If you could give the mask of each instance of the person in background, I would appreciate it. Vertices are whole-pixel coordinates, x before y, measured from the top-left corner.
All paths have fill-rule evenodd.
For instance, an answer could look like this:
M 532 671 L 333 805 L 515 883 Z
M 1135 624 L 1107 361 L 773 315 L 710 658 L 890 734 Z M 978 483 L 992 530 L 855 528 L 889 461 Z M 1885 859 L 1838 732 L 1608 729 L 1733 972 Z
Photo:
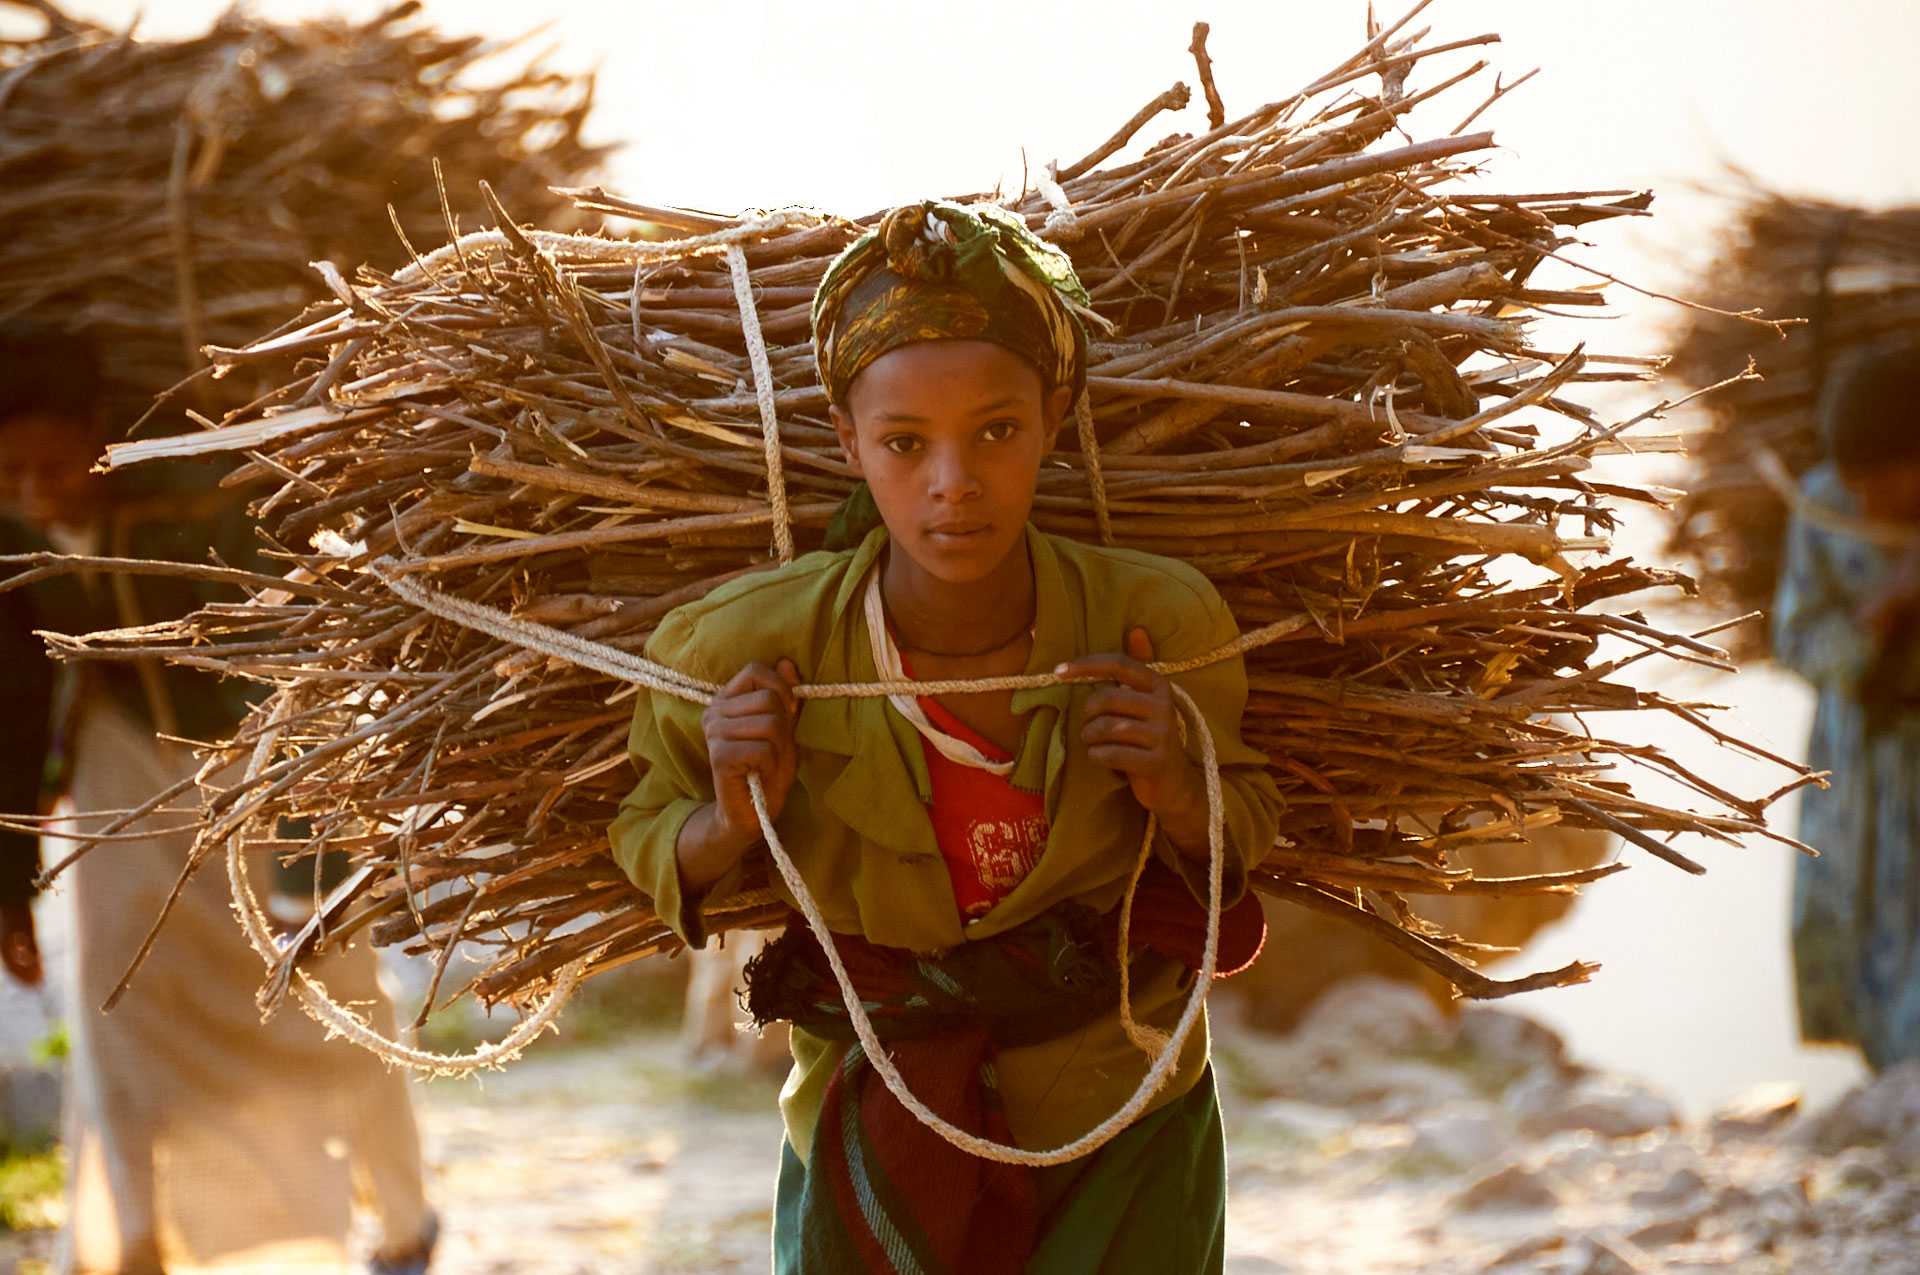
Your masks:
M 1805 790 L 1799 837 L 1821 856 L 1799 860 L 1794 892 L 1792 938 L 1801 1029 L 1805 1040 L 1856 1044 L 1875 1071 L 1920 1056 L 1920 345 L 1904 344 L 1871 350 L 1837 376 L 1822 399 L 1820 424 L 1829 459 L 1804 476 L 1773 623 L 1777 660 L 1813 684 L 1818 696 L 1809 754 L 1812 769 L 1830 772 L 1826 790 Z
M 75 900 L 64 1131 L 69 1165 L 67 1269 L 135 1275 L 205 1268 L 288 1271 L 343 1270 L 355 1200 L 375 1212 L 382 1232 L 372 1271 L 424 1273 L 439 1227 L 424 1195 L 418 1134 L 405 1078 L 292 1010 L 262 1024 L 254 998 L 263 967 L 233 919 L 225 874 L 216 867 L 193 875 L 124 1000 L 101 1013 L 179 878 L 194 840 L 192 791 L 80 858 L 58 878 Z M 0 811 L 29 814 L 62 794 L 76 811 L 68 830 L 98 827 L 102 813 L 136 808 L 198 770 L 190 741 L 225 738 L 248 708 L 247 685 L 155 662 L 89 661 L 55 667 L 35 629 L 82 633 L 173 619 L 219 595 L 194 581 L 93 573 L 45 580 L 0 594 Z M 99 409 L 100 378 L 93 350 L 74 337 L 17 324 L 0 327 L 0 554 L 42 551 L 249 565 L 255 553 L 251 525 L 211 470 L 132 480 L 91 470 L 112 437 Z M 44 977 L 31 904 L 41 851 L 34 837 L 0 832 L 0 957 L 12 978 L 33 985 Z M 394 1026 L 372 951 L 357 945 L 317 963 L 315 972 L 338 999 L 367 1007 L 383 1032 Z M 49 861 L 61 853 L 60 838 L 48 837 Z

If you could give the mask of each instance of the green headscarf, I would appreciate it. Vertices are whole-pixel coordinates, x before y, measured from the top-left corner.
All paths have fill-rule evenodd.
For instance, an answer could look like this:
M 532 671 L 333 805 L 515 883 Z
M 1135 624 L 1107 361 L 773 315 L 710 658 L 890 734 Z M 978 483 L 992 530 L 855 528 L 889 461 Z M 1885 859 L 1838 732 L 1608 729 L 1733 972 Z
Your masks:
M 1033 235 L 1017 216 L 989 203 L 966 208 L 937 200 L 899 206 L 836 259 L 817 291 L 811 314 L 817 370 L 831 402 L 842 404 L 857 375 L 879 356 L 908 343 L 945 339 L 990 340 L 1034 364 L 1048 392 L 1065 384 L 1077 395 L 1085 388 L 1087 339 L 1082 317 L 1099 322 L 1065 252 Z

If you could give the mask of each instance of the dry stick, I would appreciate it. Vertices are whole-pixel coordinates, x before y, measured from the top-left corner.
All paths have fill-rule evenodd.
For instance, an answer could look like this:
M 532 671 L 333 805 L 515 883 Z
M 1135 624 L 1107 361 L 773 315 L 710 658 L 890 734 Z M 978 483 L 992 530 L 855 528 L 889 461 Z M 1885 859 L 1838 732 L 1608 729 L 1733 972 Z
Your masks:
M 412 1030 L 417 1032 L 424 1024 L 431 1013 L 452 954 L 463 939 L 472 915 L 487 892 L 484 888 L 475 886 L 472 891 L 465 910 L 453 929 L 451 936 L 443 946 L 435 962 L 432 976 L 419 1012 L 412 1024 Z
M 35 877 L 35 888 L 39 890 L 49 889 L 58 874 L 89 852 L 105 838 L 121 832 L 139 820 L 159 810 L 166 802 L 196 787 L 197 777 L 191 776 L 179 781 L 111 821 L 105 828 L 96 832 L 67 838 L 76 842 L 75 848 L 51 866 L 44 869 Z
M 1495 980 L 1466 965 L 1424 939 L 1373 912 L 1307 885 L 1277 878 L 1268 878 L 1262 885 L 1263 892 L 1354 925 L 1376 936 L 1433 970 L 1471 999 L 1493 999 L 1524 992 L 1587 982 L 1600 967 L 1595 963 L 1575 961 L 1556 970 L 1540 972 L 1513 980 Z
M 1190 89 L 1183 83 L 1177 83 L 1156 97 L 1133 116 L 1105 142 L 1080 160 L 1056 173 L 1055 180 L 1062 183 L 1078 178 L 1122 148 L 1153 118 L 1164 111 L 1185 109 L 1190 97 Z
M 132 832 L 87 834 L 86 840 L 95 843 L 115 843 L 141 841 L 193 832 L 202 825 L 197 813 L 184 810 L 154 812 L 172 814 L 195 814 L 193 820 L 173 826 Z M 12 814 L 0 816 L 0 830 L 36 837 L 51 835 L 49 829 L 73 818 L 72 813 L 64 812 L 42 814 Z M 107 817 L 121 812 L 98 810 L 84 813 L 97 817 Z M 36 876 L 36 886 L 43 885 Z
M 1223 126 L 1226 118 L 1224 106 L 1214 82 L 1212 71 L 1212 63 L 1206 49 L 1206 41 L 1210 31 L 1209 24 L 1197 21 L 1192 28 L 1192 37 L 1189 49 L 1196 61 L 1198 77 L 1208 105 L 1209 127 L 1217 129 Z
M 1565 256 L 1555 249 L 1528 246 L 1490 227 L 1482 227 L 1482 232 L 1516 247 L 1524 247 L 1586 273 L 1623 287 L 1642 296 L 1671 303 L 1692 311 L 1740 321 L 1770 329 L 1783 338 L 1787 335 L 1786 329 L 1806 323 L 1804 318 L 1767 319 L 1756 310 L 1735 312 L 1640 287 L 1607 272 Z M 1448 203 L 1464 206 L 1463 200 L 1449 198 Z
M 1155 207 L 1171 199 L 1196 198 L 1209 192 L 1257 194 L 1268 199 L 1315 190 L 1328 190 L 1365 178 L 1493 146 L 1492 133 L 1478 133 L 1457 138 L 1437 139 L 1379 153 L 1349 157 L 1306 168 L 1275 173 L 1266 170 L 1195 180 L 1171 192 L 1161 192 L 1124 199 L 1080 213 L 1082 228 L 1090 230 Z
M 1705 867 L 1654 838 L 1627 822 L 1606 812 L 1589 802 L 1569 797 L 1562 797 L 1560 803 L 1654 855 L 1694 875 L 1705 875 Z
M 1526 83 L 1539 73 L 1539 68 L 1535 68 L 1524 73 L 1517 79 L 1509 83 L 1502 83 L 1497 74 L 1494 92 L 1452 130 L 1449 135 L 1458 135 L 1462 133 L 1501 99 Z
M 122 977 L 99 1008 L 100 1013 L 111 1012 L 129 988 L 136 974 L 143 965 L 157 940 L 162 927 L 171 915 L 191 878 L 204 860 L 204 856 L 197 857 L 190 855 L 148 931 L 123 973 Z
M 361 596 L 349 590 L 314 580 L 302 580 L 214 565 L 131 558 L 81 556 L 50 552 L 0 555 L 0 565 L 18 565 L 29 569 L 0 580 L 0 594 L 49 578 L 87 572 L 181 578 L 281 590 L 346 603 L 357 603 Z

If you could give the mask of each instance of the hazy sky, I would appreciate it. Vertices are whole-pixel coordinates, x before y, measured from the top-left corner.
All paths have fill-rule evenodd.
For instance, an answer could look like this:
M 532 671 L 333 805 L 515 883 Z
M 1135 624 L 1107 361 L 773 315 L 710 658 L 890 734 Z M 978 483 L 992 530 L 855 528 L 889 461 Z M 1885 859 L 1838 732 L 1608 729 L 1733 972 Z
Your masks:
M 622 141 L 608 183 L 640 199 L 719 210 L 803 202 L 857 214 L 908 198 L 1020 184 L 1022 164 L 1078 158 L 1171 81 L 1193 77 L 1187 46 L 1193 21 L 1210 21 L 1218 84 L 1232 113 L 1284 96 L 1348 56 L 1363 41 L 1364 0 L 979 1 L 937 6 L 900 0 L 712 0 L 694 5 L 560 0 L 427 0 L 426 12 L 446 30 L 519 35 L 544 12 L 555 66 L 599 69 L 598 139 Z M 1495 156 L 1486 183 L 1503 189 L 1656 188 L 1658 217 L 1596 232 L 1595 262 L 1659 285 L 1673 285 L 1709 258 L 1721 208 L 1697 187 L 1725 187 L 1724 164 L 1736 164 L 1772 188 L 1869 205 L 1920 201 L 1912 128 L 1920 91 L 1911 56 L 1920 46 L 1920 4 L 1895 0 L 1438 0 L 1419 20 L 1447 40 L 1498 30 L 1505 43 L 1451 57 L 1452 67 L 1485 56 L 1510 79 L 1538 66 L 1542 73 L 1483 118 L 1509 152 Z M 1844 1059 L 1812 1057 L 1793 1043 L 1784 949 L 1787 854 L 1761 846 L 1705 855 L 1715 872 L 1699 882 L 1655 864 L 1605 883 L 1534 960 L 1598 957 L 1610 967 L 1593 986 L 1526 997 L 1526 1008 L 1560 1023 L 1584 1055 L 1653 1074 L 1697 1105 L 1751 1082 L 1792 1074 L 1826 1090 L 1853 1074 Z M 1742 704 L 1757 729 L 1791 750 L 1805 733 L 1805 695 L 1786 679 L 1757 676 L 1709 688 Z M 66 0 L 71 11 L 122 27 L 143 11 L 141 31 L 159 37 L 197 32 L 226 5 L 206 0 Z M 1652 351 L 1672 309 L 1622 296 L 1631 317 L 1605 334 L 1609 348 Z M 1415 135 L 1444 132 L 1480 102 L 1480 89 L 1462 88 L 1424 109 Z M 254 6 L 268 16 L 374 12 L 381 4 L 275 1 Z M 1151 136 L 1205 127 L 1199 108 L 1152 125 Z M 1751 775 L 1747 786 L 1770 790 L 1771 777 Z
M 1193 71 L 1186 49 L 1193 21 L 1209 20 L 1219 83 L 1231 112 L 1282 96 L 1359 47 L 1365 8 L 1361 0 L 1066 0 L 981 0 L 946 7 L 900 0 L 722 0 L 670 5 L 631 0 L 427 0 L 427 12 L 448 29 L 520 34 L 545 15 L 557 65 L 601 68 L 600 131 L 629 143 L 615 163 L 620 184 L 642 196 L 733 210 L 745 205 L 809 201 L 853 212 L 924 193 L 1019 180 L 1022 146 L 1033 162 L 1083 153 L 1155 92 Z M 1733 159 L 1776 185 L 1854 200 L 1895 201 L 1920 195 L 1907 125 L 1920 96 L 1909 58 L 1920 45 L 1920 6 L 1901 0 L 1612 0 L 1597 4 L 1510 0 L 1439 0 L 1417 20 L 1444 39 L 1500 31 L 1505 43 L 1482 53 L 1511 76 L 1541 66 L 1542 74 L 1496 109 L 1489 122 L 1516 153 L 1500 171 L 1533 185 L 1675 185 Z M 209 0 L 67 0 L 73 11 L 121 26 L 143 11 L 142 31 L 159 36 L 197 31 L 226 5 Z M 332 11 L 363 15 L 385 4 L 270 0 L 253 7 L 274 17 Z

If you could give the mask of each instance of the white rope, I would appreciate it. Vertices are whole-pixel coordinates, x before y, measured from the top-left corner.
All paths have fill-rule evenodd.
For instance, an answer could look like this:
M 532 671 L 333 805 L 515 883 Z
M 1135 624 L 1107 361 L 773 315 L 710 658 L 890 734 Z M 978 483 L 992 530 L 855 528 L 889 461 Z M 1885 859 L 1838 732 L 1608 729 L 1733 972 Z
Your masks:
M 1114 539 L 1100 449 L 1090 402 L 1090 390 L 1083 390 L 1074 406 L 1078 439 L 1087 473 L 1099 535 L 1103 544 L 1111 546 L 1115 543 Z
M 1214 745 L 1203 716 L 1190 696 L 1179 686 L 1171 686 L 1179 706 L 1198 728 L 1209 809 L 1209 892 L 1207 937 L 1201 965 L 1180 1018 L 1163 1048 L 1152 1036 L 1143 1046 L 1154 1060 L 1129 1100 L 1103 1122 L 1078 1139 L 1049 1151 L 1030 1151 L 977 1136 L 944 1120 L 913 1095 L 877 1036 L 861 998 L 848 975 L 819 909 L 779 838 L 765 804 L 764 792 L 758 773 L 749 773 L 749 789 L 769 852 L 825 954 L 838 984 L 855 1033 L 872 1066 L 892 1095 L 924 1125 L 958 1149 L 995 1162 L 1037 1167 L 1066 1163 L 1097 1151 L 1133 1123 L 1170 1078 L 1187 1038 L 1200 1015 L 1216 967 L 1224 867 L 1224 803 Z M 1123 1022 L 1132 1023 L 1124 981 L 1121 1008 Z M 1123 906 L 1128 913 L 1139 876 L 1136 871 Z M 1139 1044 L 1147 1030 L 1133 1023 L 1128 1033 Z M 1124 980 L 1128 956 L 1122 948 L 1120 960 Z M 1149 845 L 1155 829 L 1150 819 L 1146 836 Z
M 362 1015 L 332 999 L 323 984 L 295 966 L 289 988 L 304 1011 L 332 1035 L 347 1038 L 387 1062 L 448 1077 L 463 1076 L 484 1068 L 497 1068 L 518 1058 L 527 1045 L 553 1024 L 594 961 L 604 953 L 604 947 L 562 968 L 555 976 L 553 987 L 546 999 L 502 1040 L 463 1054 L 442 1054 L 418 1049 L 380 1034 Z M 271 925 L 248 879 L 244 853 L 244 828 L 237 828 L 227 841 L 227 867 L 235 909 L 251 945 L 272 972 L 283 957 Z M 252 750 L 243 783 L 254 779 L 270 758 L 283 725 L 282 709 L 278 709 Z
M 1051 164 L 1047 172 L 1038 177 L 1037 190 L 1051 209 L 1043 225 L 1043 231 L 1054 240 L 1061 242 L 1072 242 L 1081 237 L 1083 231 L 1069 198 L 1054 177 Z
M 555 628 L 516 618 L 495 608 L 436 590 L 398 572 L 392 559 L 379 559 L 369 567 L 397 596 L 429 613 L 527 650 L 560 658 L 581 667 L 704 706 L 722 688 L 638 655 Z M 899 695 L 941 695 L 1022 690 L 1105 680 L 1097 677 L 1065 678 L 1048 672 L 975 679 L 873 681 L 857 683 L 804 683 L 792 688 L 797 698 L 878 698 Z M 1242 655 L 1306 627 L 1311 618 L 1301 613 L 1248 632 L 1212 650 L 1184 660 L 1148 662 L 1147 667 L 1164 675 L 1185 673 Z
M 794 549 L 771 368 L 753 297 L 751 279 L 744 249 L 738 241 L 728 241 L 725 249 L 754 379 L 754 387 L 761 419 L 769 498 L 773 511 L 774 548 L 778 561 L 784 564 L 793 561 Z
M 1152 841 L 1157 829 L 1157 818 L 1149 811 L 1143 842 L 1121 902 L 1116 949 L 1122 956 L 1120 964 L 1119 1014 L 1122 1027 L 1129 1039 L 1151 1059 L 1157 1060 L 1173 1043 L 1170 1033 L 1139 1023 L 1132 1014 L 1130 962 L 1123 956 L 1131 950 L 1131 927 L 1133 908 L 1139 883 L 1150 860 Z M 1187 734 L 1183 727 L 1180 740 L 1184 746 Z

